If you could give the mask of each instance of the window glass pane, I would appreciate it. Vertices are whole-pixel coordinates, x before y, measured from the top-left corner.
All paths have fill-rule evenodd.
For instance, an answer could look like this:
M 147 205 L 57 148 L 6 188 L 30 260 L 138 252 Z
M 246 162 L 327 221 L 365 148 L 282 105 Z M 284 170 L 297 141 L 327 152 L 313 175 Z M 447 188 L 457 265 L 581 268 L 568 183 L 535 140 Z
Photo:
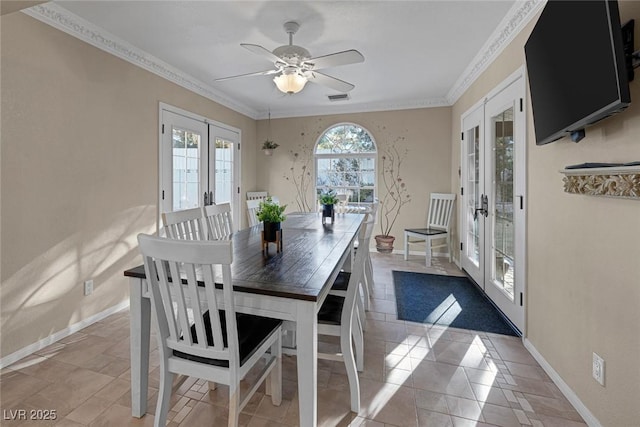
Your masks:
M 349 203 L 372 203 L 375 196 L 376 174 L 376 147 L 370 134 L 363 128 L 354 124 L 336 125 L 329 129 L 319 138 L 315 153 L 323 157 L 316 159 L 316 189 L 319 195 L 322 191 L 332 190 L 339 194 L 347 194 Z M 350 156 L 350 154 L 360 154 L 371 153 L 368 157 Z
M 231 202 L 233 167 L 233 143 L 220 138 L 215 138 L 215 157 L 216 161 L 215 176 L 215 195 L 214 201 L 218 204 Z
M 200 135 L 185 129 L 172 128 L 173 154 L 173 210 L 180 210 L 198 206 L 199 182 L 200 144 Z

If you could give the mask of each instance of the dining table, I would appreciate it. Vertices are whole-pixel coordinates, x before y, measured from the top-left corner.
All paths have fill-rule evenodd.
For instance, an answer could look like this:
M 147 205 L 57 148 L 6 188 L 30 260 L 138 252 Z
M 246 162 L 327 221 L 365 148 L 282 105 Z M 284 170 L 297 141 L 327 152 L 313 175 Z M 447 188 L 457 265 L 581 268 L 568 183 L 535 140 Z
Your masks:
M 233 247 L 232 278 L 236 311 L 289 321 L 295 325 L 295 342 L 296 348 L 300 427 L 317 427 L 317 358 L 318 352 L 317 329 L 317 313 L 330 290 L 343 265 L 352 255 L 352 250 L 366 215 L 359 213 L 336 214 L 333 222 L 322 223 L 321 213 L 290 213 L 281 225 L 282 250 L 278 251 L 275 243 L 269 243 L 263 251 L 262 224 L 234 232 L 230 237 Z M 151 315 L 150 293 L 142 265 L 124 271 L 124 275 L 129 278 L 130 294 L 131 403 L 132 416 L 140 418 L 147 412 Z

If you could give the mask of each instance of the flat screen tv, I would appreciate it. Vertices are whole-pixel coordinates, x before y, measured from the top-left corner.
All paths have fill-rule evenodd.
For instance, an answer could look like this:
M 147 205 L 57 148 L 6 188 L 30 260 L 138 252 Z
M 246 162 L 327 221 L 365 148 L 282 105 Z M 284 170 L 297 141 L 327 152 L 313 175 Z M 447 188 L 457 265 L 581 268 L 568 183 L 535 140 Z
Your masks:
M 526 64 L 530 88 L 537 145 L 544 145 L 568 135 L 576 142 L 584 137 L 584 128 L 610 115 L 625 109 L 630 104 L 629 78 L 623 45 L 623 38 L 617 1 L 599 0 L 573 1 L 559 1 L 549 0 L 525 45 Z

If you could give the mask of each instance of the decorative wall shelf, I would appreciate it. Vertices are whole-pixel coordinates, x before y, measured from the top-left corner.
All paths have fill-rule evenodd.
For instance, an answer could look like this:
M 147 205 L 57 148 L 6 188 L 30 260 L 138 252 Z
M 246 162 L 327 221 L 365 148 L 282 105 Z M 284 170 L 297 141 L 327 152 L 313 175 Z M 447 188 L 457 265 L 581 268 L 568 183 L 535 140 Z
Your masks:
M 640 165 L 634 165 L 632 166 L 619 166 L 573 169 L 566 169 L 559 171 L 565 175 L 563 179 L 564 185 L 564 191 L 568 193 L 621 198 L 640 200 Z

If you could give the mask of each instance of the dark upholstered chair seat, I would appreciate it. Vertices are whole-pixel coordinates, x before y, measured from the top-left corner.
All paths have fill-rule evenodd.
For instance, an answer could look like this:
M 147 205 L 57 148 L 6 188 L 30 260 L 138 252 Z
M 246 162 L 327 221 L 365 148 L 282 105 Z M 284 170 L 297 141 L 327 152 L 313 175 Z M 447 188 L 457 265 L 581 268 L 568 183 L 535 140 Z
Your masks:
M 349 281 L 351 276 L 350 272 L 341 271 L 338 275 L 332 286 L 331 290 L 345 291 L 347 290 Z
M 260 345 L 270 336 L 272 332 L 282 324 L 281 320 L 240 313 L 236 313 L 236 319 L 238 332 L 240 367 L 252 356 Z M 211 359 L 187 354 L 174 350 L 173 355 L 182 358 L 198 362 L 217 366 L 228 367 L 230 363 L 226 360 Z M 207 341 L 208 345 L 213 345 L 213 335 L 210 324 L 210 318 L 209 311 L 206 311 L 203 316 Z M 224 347 L 228 347 L 227 338 L 226 318 L 224 310 L 219 310 Z M 191 327 L 191 334 L 193 341 L 197 343 L 196 328 L 193 324 Z
M 447 231 L 445 230 L 429 228 L 419 228 L 415 229 L 405 229 L 406 232 L 425 235 L 429 236 L 430 235 L 447 234 Z
M 318 323 L 320 324 L 341 325 L 341 319 L 345 298 L 340 296 L 332 295 L 331 294 L 327 296 L 318 313 Z

